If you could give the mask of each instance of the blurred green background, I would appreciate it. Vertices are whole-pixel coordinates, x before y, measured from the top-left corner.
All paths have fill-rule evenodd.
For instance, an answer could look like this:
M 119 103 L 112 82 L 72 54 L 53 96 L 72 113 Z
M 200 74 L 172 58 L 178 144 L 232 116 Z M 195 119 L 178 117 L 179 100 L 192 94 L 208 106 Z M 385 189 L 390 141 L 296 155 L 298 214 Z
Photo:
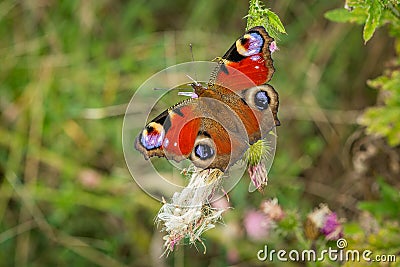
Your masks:
M 267 1 L 266 5 L 279 15 L 288 32 L 278 40 L 279 51 L 274 54 L 275 74 L 271 82 L 280 94 L 280 105 L 277 151 L 270 175 L 270 182 L 264 194 L 247 192 L 249 180 L 246 175 L 230 195 L 232 209 L 224 217 L 224 222 L 235 227 L 219 225 L 205 234 L 208 252 L 204 255 L 201 247 L 181 247 L 167 258 L 159 258 L 162 252 L 162 235 L 153 223 L 161 204 L 148 196 L 135 184 L 126 167 L 122 151 L 121 134 L 123 115 L 127 104 L 137 88 L 150 76 L 165 67 L 192 60 L 188 44 L 192 43 L 195 60 L 209 60 L 222 55 L 245 30 L 248 2 L 231 0 L 173 1 L 138 0 L 62 1 L 47 0 L 27 1 L 2 0 L 0 4 L 0 219 L 0 266 L 182 266 L 191 262 L 191 266 L 223 266 L 234 263 L 238 266 L 260 265 L 255 254 L 266 242 L 283 247 L 296 247 L 294 237 L 274 235 L 264 242 L 255 242 L 246 238 L 241 222 L 246 211 L 257 208 L 261 200 L 276 197 L 284 208 L 297 213 L 300 219 L 321 202 L 325 202 L 343 218 L 358 221 L 357 201 L 377 199 L 377 193 L 374 187 L 376 177 L 381 176 L 394 183 L 399 182 L 386 166 L 387 160 L 373 161 L 373 166 L 358 156 L 369 143 L 356 121 L 364 108 L 376 103 L 376 92 L 366 86 L 366 81 L 381 74 L 385 64 L 394 54 L 393 43 L 383 28 L 377 31 L 371 41 L 364 46 L 360 26 L 333 23 L 324 18 L 325 11 L 344 6 L 343 0 L 327 1 Z

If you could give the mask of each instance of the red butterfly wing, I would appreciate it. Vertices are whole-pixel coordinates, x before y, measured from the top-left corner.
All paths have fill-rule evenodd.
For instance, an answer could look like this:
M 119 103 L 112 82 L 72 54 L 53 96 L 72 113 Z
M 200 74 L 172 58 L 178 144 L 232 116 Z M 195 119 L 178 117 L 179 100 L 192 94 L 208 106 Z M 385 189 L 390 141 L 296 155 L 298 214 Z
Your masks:
M 191 152 L 196 139 L 201 122 L 198 112 L 198 105 L 197 101 L 192 101 L 188 100 L 180 103 L 163 112 L 149 123 L 136 139 L 135 146 L 146 158 L 154 156 L 165 157 L 179 161 L 180 161 L 188 157 Z
M 273 64 L 270 47 L 274 40 L 269 36 L 264 27 L 258 26 L 248 31 L 232 45 L 222 58 L 216 71 L 216 77 L 214 83 L 228 88 L 235 91 L 243 89 L 249 88 L 255 85 L 260 85 L 270 81 L 275 70 Z M 238 72 L 226 67 L 226 66 L 234 68 Z

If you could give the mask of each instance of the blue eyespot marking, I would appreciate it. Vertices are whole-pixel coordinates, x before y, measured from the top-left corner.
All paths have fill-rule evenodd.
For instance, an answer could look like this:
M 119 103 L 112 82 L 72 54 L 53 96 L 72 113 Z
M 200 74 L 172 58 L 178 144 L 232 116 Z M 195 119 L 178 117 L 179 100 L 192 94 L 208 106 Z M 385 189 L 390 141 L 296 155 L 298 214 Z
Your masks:
M 250 41 L 249 39 L 249 44 L 248 51 L 249 55 L 255 54 L 260 52 L 264 42 L 263 38 L 257 33 L 250 33 L 251 37 Z
M 202 144 L 200 144 L 195 147 L 195 153 L 199 158 L 203 160 L 211 158 L 214 154 L 214 151 L 210 146 Z
M 270 102 L 270 99 L 266 91 L 260 91 L 256 93 L 254 97 L 254 101 L 255 105 L 259 110 L 263 110 L 267 109 Z
M 162 145 L 165 134 L 165 132 L 161 125 L 158 124 L 153 126 L 149 124 L 146 128 L 142 133 L 141 138 L 141 143 L 146 149 L 150 150 L 152 149 L 161 147 Z

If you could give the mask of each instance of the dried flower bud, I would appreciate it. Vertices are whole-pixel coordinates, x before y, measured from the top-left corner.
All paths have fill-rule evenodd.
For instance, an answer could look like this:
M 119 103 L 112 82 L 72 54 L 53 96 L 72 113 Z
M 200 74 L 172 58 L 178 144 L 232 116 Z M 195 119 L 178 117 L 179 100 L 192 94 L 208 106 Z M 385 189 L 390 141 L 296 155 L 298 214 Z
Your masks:
M 275 198 L 271 200 L 267 200 L 261 203 L 260 208 L 262 212 L 274 221 L 278 222 L 278 221 L 282 220 L 285 216 L 285 213 L 282 208 L 278 203 L 278 202 L 277 198 Z
M 163 225 L 162 231 L 167 232 L 163 238 L 165 241 L 164 245 L 166 254 L 174 250 L 175 246 L 179 243 L 182 238 L 186 237 L 189 239 L 189 243 L 193 244 L 198 241 L 206 248 L 200 237 L 206 231 L 215 227 L 215 223 L 221 219 L 222 213 L 227 209 L 223 208 L 213 208 L 208 201 L 216 190 L 220 187 L 221 179 L 223 174 L 219 169 L 203 170 L 194 167 L 190 172 L 190 183 L 180 192 L 176 192 L 172 198 L 172 203 L 164 203 L 156 219 L 157 222 Z
M 322 233 L 327 240 L 337 240 L 343 236 L 343 228 L 335 213 L 330 210 L 326 204 L 320 204 L 319 208 L 314 209 L 314 211 L 309 214 L 305 222 L 304 227 L 305 234 L 308 239 L 313 240 L 317 239 Z
M 261 162 L 256 165 L 252 166 L 251 164 L 248 168 L 249 175 L 251 179 L 252 182 L 257 189 L 262 192 L 265 187 L 267 186 L 268 180 L 267 171 L 263 162 Z

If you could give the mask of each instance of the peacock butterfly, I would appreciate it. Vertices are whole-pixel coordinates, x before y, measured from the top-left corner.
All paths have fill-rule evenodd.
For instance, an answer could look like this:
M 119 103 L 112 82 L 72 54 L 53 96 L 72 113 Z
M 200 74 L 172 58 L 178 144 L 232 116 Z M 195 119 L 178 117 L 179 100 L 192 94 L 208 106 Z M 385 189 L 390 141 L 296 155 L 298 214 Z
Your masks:
M 191 84 L 194 90 L 194 97 L 183 101 L 166 110 L 148 123 L 135 140 L 135 148 L 144 155 L 145 159 L 155 156 L 168 158 L 179 162 L 185 159 L 190 159 L 195 166 L 202 168 L 217 168 L 224 171 L 240 159 L 249 146 L 262 138 L 264 134 L 280 124 L 277 115 L 279 103 L 279 95 L 272 86 L 266 83 L 270 81 L 274 72 L 273 62 L 271 56 L 275 40 L 269 36 L 264 27 L 258 26 L 249 30 L 233 44 L 223 57 L 217 59 L 218 63 L 216 68 L 211 74 L 210 82 L 206 85 L 195 82 Z

